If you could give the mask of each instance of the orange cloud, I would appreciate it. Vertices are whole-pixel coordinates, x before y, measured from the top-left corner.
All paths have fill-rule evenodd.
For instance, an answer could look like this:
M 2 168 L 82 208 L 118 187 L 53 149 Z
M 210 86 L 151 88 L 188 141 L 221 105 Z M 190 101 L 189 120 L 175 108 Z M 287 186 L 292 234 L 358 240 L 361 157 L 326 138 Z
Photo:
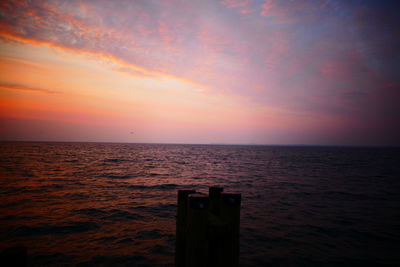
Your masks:
M 137 76 L 153 77 L 157 79 L 159 77 L 163 77 L 172 79 L 189 85 L 189 86 L 205 90 L 206 88 L 205 86 L 189 80 L 165 73 L 151 71 L 145 68 L 135 65 L 124 60 L 116 57 L 106 52 L 100 51 L 93 52 L 93 51 L 84 50 L 61 46 L 53 43 L 44 41 L 40 41 L 23 37 L 13 34 L 6 32 L 0 32 L 0 36 L 19 42 L 24 43 L 36 45 L 42 45 L 50 47 L 50 48 L 59 49 L 68 53 L 73 53 L 83 55 L 94 58 L 97 58 L 102 60 L 113 64 L 120 67 L 116 68 L 119 70 Z
M 8 90 L 15 90 L 28 92 L 39 93 L 54 95 L 54 94 L 58 95 L 63 93 L 57 91 L 40 88 L 36 88 L 28 86 L 17 84 L 12 84 L 0 82 L 0 88 Z

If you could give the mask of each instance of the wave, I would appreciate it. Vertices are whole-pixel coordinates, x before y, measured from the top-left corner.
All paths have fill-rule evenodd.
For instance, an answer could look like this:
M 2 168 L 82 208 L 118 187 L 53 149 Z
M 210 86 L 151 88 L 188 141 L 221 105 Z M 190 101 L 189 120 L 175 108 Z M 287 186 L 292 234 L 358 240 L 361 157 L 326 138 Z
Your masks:
M 77 267 L 94 266 L 137 266 L 141 267 L 154 266 L 154 262 L 147 257 L 142 256 L 144 255 L 126 256 L 121 256 L 117 255 L 119 256 L 98 256 L 92 257 L 89 261 L 83 262 L 80 263 L 76 265 Z
M 71 163 L 77 163 L 80 161 L 76 159 L 71 159 L 73 160 L 64 160 L 64 162 Z
M 114 179 L 126 179 L 135 178 L 138 176 L 132 175 L 107 175 L 104 177 Z
M 64 235 L 76 233 L 86 232 L 91 230 L 95 230 L 101 228 L 96 223 L 92 222 L 84 222 L 80 221 L 78 222 L 69 222 L 67 223 L 54 225 L 46 224 L 38 226 L 21 226 L 16 229 L 15 234 L 17 236 L 24 236 L 24 237 L 28 236 L 51 235 Z
M 75 210 L 74 212 L 90 216 L 101 216 L 107 213 L 108 212 L 99 209 L 93 208 L 86 208 L 88 209 L 83 209 Z
M 138 211 L 149 214 L 156 217 L 163 218 L 173 218 L 175 215 L 176 209 L 176 205 L 174 204 L 159 204 L 161 205 L 143 206 L 129 207 L 130 210 Z
M 131 189 L 149 189 L 149 190 L 153 189 L 164 190 L 169 190 L 176 189 L 180 186 L 176 184 L 162 184 L 160 185 L 148 185 L 150 186 L 142 185 L 129 185 L 128 188 Z
M 142 220 L 146 218 L 140 214 L 128 212 L 123 210 L 113 209 L 115 210 L 108 211 L 106 216 L 103 216 L 100 218 L 104 219 L 108 219 L 115 220 L 119 219 L 124 220 L 128 219 L 131 220 Z
M 104 159 L 103 162 L 107 162 L 116 163 L 129 161 L 131 161 L 126 159 L 112 158 L 106 158 L 108 159 Z
M 139 239 L 145 240 L 156 239 L 160 239 L 162 236 L 161 231 L 156 229 L 152 230 L 146 230 L 138 232 L 136 236 Z

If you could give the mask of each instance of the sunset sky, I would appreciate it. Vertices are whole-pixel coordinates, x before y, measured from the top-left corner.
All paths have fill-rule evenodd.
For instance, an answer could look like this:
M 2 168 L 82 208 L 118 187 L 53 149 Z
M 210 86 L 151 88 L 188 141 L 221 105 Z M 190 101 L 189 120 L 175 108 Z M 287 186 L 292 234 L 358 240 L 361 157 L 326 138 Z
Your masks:
M 6 1 L 0 1 L 0 140 L 85 141 L 120 142 L 193 143 L 351 145 L 400 145 L 400 1 L 334 0 L 319 1 L 237 0 L 212 1 L 206 0 L 172 1 L 93 1 Z

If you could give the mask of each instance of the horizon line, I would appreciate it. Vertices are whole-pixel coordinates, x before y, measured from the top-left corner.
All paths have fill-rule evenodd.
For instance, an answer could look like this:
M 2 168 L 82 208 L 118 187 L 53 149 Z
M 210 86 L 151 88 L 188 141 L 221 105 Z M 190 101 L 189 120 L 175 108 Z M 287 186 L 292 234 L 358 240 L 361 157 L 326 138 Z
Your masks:
M 164 142 L 140 142 L 118 141 L 77 141 L 65 140 L 61 141 L 51 140 L 53 141 L 45 140 L 0 140 L 0 143 L 12 142 L 19 143 L 88 143 L 111 144 L 138 144 L 161 145 L 200 145 L 231 146 L 266 146 L 289 147 L 342 147 L 363 148 L 361 147 L 369 148 L 367 147 L 376 148 L 400 148 L 400 145 L 378 145 L 374 144 L 368 145 L 364 145 L 338 144 L 271 144 L 263 143 L 265 144 L 257 143 L 222 143 L 217 142 L 209 143 L 198 143 Z

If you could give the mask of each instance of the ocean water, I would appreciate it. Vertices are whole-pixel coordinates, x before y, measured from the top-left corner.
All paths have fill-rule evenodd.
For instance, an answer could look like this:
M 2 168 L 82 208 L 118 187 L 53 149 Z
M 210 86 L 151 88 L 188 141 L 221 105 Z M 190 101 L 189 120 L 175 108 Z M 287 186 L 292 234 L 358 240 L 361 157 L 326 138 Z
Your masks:
M 19 244 L 27 247 L 29 252 L 29 266 L 166 266 L 174 264 L 176 193 L 178 189 L 192 188 L 206 193 L 210 185 L 222 185 L 226 191 L 242 192 L 240 260 L 242 266 L 400 266 L 400 149 L 390 148 L 300 147 L 270 146 L 123 144 L 87 143 L 46 143 L 2 142 L 0 146 L 0 249 Z

